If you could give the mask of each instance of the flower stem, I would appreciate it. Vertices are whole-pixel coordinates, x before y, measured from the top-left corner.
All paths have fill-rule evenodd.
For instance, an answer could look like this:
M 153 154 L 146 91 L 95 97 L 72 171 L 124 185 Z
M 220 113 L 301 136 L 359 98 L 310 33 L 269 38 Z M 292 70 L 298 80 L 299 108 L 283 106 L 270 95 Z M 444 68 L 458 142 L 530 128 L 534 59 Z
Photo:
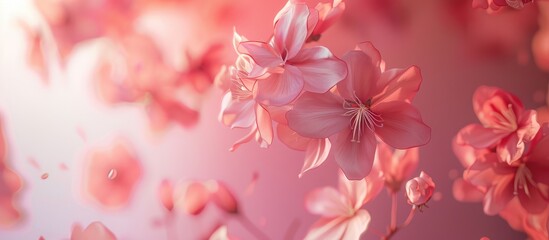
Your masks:
M 271 239 L 264 233 L 252 222 L 251 223 L 250 219 L 242 213 L 238 215 L 237 218 L 243 227 L 258 239 L 262 240 L 266 240 Z
M 417 206 L 413 206 L 408 216 L 404 222 L 399 228 L 400 229 L 405 227 L 409 225 L 413 218 L 415 213 L 416 207 Z
M 397 227 L 397 197 L 396 192 L 391 192 L 391 217 L 389 231 L 391 231 Z

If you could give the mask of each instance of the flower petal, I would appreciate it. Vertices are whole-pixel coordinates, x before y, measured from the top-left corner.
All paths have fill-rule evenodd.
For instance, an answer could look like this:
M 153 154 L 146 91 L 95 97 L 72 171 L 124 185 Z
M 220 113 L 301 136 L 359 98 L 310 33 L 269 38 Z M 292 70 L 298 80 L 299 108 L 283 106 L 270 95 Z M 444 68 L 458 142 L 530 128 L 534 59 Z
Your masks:
M 254 105 L 255 101 L 251 100 L 245 100 L 233 99 L 231 91 L 229 91 L 223 96 L 222 102 L 221 111 L 219 115 L 219 121 L 223 123 L 223 124 L 232 128 L 246 128 L 251 126 L 255 122 Z
M 274 30 L 274 36 L 273 34 L 275 48 L 281 53 L 286 52 L 285 59 L 290 59 L 298 54 L 305 42 L 308 32 L 308 25 L 309 9 L 306 4 L 298 3 L 294 3 L 289 7 L 287 11 L 280 16 L 279 20 L 275 23 Z
M 314 139 L 308 138 L 300 136 L 300 135 L 290 128 L 289 127 L 289 126 L 285 124 L 279 123 L 277 127 L 277 132 L 278 136 L 282 143 L 283 143 L 290 148 L 299 151 L 304 151 L 307 149 L 310 142 L 316 140 Z
M 493 129 L 486 128 L 481 125 L 477 124 L 470 124 L 465 127 L 459 131 L 458 135 L 464 144 L 468 144 L 476 148 L 490 148 L 495 146 L 505 135 L 501 133 L 496 133 Z
M 358 180 L 362 179 L 368 175 L 372 168 L 376 149 L 377 141 L 373 133 L 365 132 L 362 136 L 360 142 L 353 142 L 351 141 L 353 133 L 349 127 L 337 135 L 335 142 L 333 144 L 334 156 L 336 161 L 345 174 L 348 179 L 353 180 Z
M 304 173 L 319 166 L 326 160 L 331 149 L 331 144 L 328 138 L 323 139 L 312 139 L 309 143 L 306 150 L 304 163 L 299 175 L 300 179 Z
M 328 48 L 320 46 L 316 47 L 308 48 L 301 50 L 298 55 L 291 60 L 291 65 L 298 67 L 301 72 L 302 72 L 305 83 L 304 90 L 317 93 L 322 93 L 326 92 L 347 76 L 347 68 L 345 62 L 333 56 Z
M 333 218 L 322 218 L 320 219 L 312 225 L 307 234 L 304 238 L 306 240 L 331 239 L 341 239 L 346 230 L 347 226 L 347 221 L 348 221 L 347 217 L 337 217 Z
M 342 237 L 340 238 L 343 240 L 349 240 L 360 239 L 360 237 L 368 228 L 371 218 L 369 212 L 363 209 L 359 209 L 352 218 L 349 219 L 347 223 L 347 227 Z
M 345 111 L 342 107 L 342 99 L 330 92 L 322 94 L 305 92 L 296 102 L 293 109 L 289 111 L 286 115 L 289 127 L 302 136 L 310 138 L 327 138 L 349 127 L 350 122 L 349 117 L 344 116 Z
M 476 90 L 473 96 L 473 107 L 476 114 L 483 126 L 499 125 L 501 121 L 499 117 L 501 112 L 504 112 L 508 110 L 510 105 L 512 107 L 512 111 L 516 116 L 520 116 L 524 110 L 524 108 L 520 100 L 515 96 L 496 87 L 480 86 Z M 517 120 L 513 119 L 515 121 Z
M 378 51 L 370 43 L 366 43 L 360 46 L 364 48 L 362 51 L 356 50 L 351 51 L 345 54 L 342 58 L 347 65 L 348 72 L 346 78 L 337 84 L 338 90 L 342 97 L 350 100 L 354 99 L 355 95 L 363 102 L 365 102 L 375 95 L 376 88 L 376 84 L 381 74 L 380 62 L 381 58 Z
M 340 193 L 346 198 L 350 205 L 353 209 L 357 209 L 361 208 L 365 204 L 364 200 L 366 199 L 368 192 L 368 184 L 365 179 L 357 180 L 348 180 L 346 176 L 340 171 L 338 185 Z
M 375 105 L 383 102 L 398 101 L 406 101 L 411 102 L 419 90 L 422 80 L 421 72 L 419 68 L 415 66 L 405 69 L 393 69 L 386 71 L 382 73 L 378 82 L 377 83 L 377 88 L 380 93 L 373 98 L 372 101 Z
M 325 187 L 318 189 L 311 191 L 313 192 L 308 193 L 305 199 L 305 205 L 310 213 L 317 214 L 326 217 L 330 217 L 345 216 L 350 208 L 345 201 L 345 197 L 342 195 L 335 189 L 331 187 Z
M 185 183 L 181 184 L 178 184 L 174 190 L 174 200 L 175 208 L 183 211 L 188 214 L 197 215 L 201 213 L 210 199 L 210 193 L 204 184 L 200 182 L 193 181 Z
M 255 108 L 257 131 L 265 143 L 269 145 L 272 143 L 273 138 L 273 134 L 272 121 L 269 113 L 264 107 L 259 104 L 256 104 Z
M 499 180 L 497 184 L 489 189 L 485 196 L 484 201 L 484 210 L 485 214 L 490 215 L 495 215 L 505 208 L 505 207 L 513 197 L 513 193 L 512 182 L 514 178 L 513 175 L 507 175 L 497 179 Z
M 239 46 L 240 51 L 250 56 L 256 64 L 264 68 L 270 68 L 277 67 L 283 64 L 283 61 L 280 56 L 278 52 L 276 52 L 269 44 L 262 42 L 249 41 L 245 42 L 241 42 Z
M 480 202 L 483 200 L 485 193 L 478 187 L 468 182 L 461 178 L 459 178 L 454 181 L 453 186 L 453 194 L 456 200 L 463 202 Z
M 284 72 L 279 74 L 271 74 L 269 78 L 258 80 L 258 86 L 256 100 L 267 105 L 281 106 L 290 103 L 299 96 L 304 86 L 304 82 L 302 74 L 299 69 L 290 65 L 286 65 L 284 68 Z
M 410 104 L 405 102 L 398 102 L 394 102 L 382 103 L 371 109 L 380 115 L 383 120 L 383 126 L 375 129 L 376 135 L 381 138 L 384 142 L 393 147 L 399 149 L 403 149 L 425 145 L 430 141 L 431 135 L 431 128 L 424 123 L 418 110 Z

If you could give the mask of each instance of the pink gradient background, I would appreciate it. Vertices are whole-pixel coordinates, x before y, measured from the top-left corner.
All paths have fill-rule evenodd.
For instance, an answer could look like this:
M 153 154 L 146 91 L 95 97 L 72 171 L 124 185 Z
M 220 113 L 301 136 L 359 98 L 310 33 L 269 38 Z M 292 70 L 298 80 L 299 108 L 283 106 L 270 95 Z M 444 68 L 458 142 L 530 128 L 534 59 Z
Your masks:
M 14 228 L 0 230 L 0 239 L 65 239 L 69 237 L 72 224 L 78 222 L 85 226 L 93 221 L 101 221 L 121 239 L 165 239 L 165 230 L 152 225 L 153 220 L 164 217 L 164 211 L 156 194 L 161 180 L 218 179 L 227 183 L 237 196 L 241 209 L 273 239 L 283 239 L 287 229 L 295 220 L 299 227 L 293 238 L 301 239 L 317 217 L 307 212 L 304 206 L 304 196 L 314 188 L 337 184 L 337 167 L 331 155 L 324 165 L 305 174 L 301 179 L 297 177 L 303 161 L 303 153 L 292 150 L 277 141 L 267 149 L 261 149 L 254 143 L 247 144 L 232 153 L 227 150 L 231 144 L 245 134 L 247 130 L 231 130 L 216 121 L 223 92 L 214 88 L 205 94 L 200 109 L 200 120 L 196 127 L 189 129 L 174 126 L 162 133 L 151 132 L 143 109 L 130 105 L 106 106 L 99 100 L 91 84 L 91 67 L 97 54 L 92 43 L 74 52 L 65 73 L 54 67 L 49 85 L 44 85 L 36 74 L 25 65 L 26 44 L 23 33 L 14 22 L 21 16 L 36 18 L 29 1 L 2 1 L 0 7 L 0 113 L 4 122 L 8 148 L 8 161 L 24 180 L 24 189 L 18 196 L 25 218 Z M 431 142 L 420 149 L 419 169 L 429 173 L 436 183 L 442 198 L 429 204 L 430 208 L 416 217 L 409 227 L 396 234 L 394 239 L 479 239 L 484 236 L 494 239 L 526 239 L 524 234 L 512 230 L 502 218 L 483 215 L 482 204 L 457 202 L 452 195 L 452 170 L 461 175 L 462 167 L 451 150 L 451 139 L 459 129 L 469 123 L 477 121 L 472 109 L 471 96 L 478 85 L 497 86 L 516 94 L 529 109 L 542 106 L 549 75 L 537 69 L 531 59 L 525 64 L 518 64 L 515 56 L 480 57 L 471 46 L 471 41 L 445 9 L 447 1 L 433 0 L 394 1 L 401 4 L 406 17 L 401 23 L 386 21 L 369 11 L 357 0 L 349 0 L 343 18 L 324 34 L 319 44 L 329 47 L 337 56 L 341 56 L 358 42 L 369 40 L 378 48 L 389 67 L 405 67 L 416 65 L 421 68 L 424 80 L 415 102 L 425 121 L 433 129 Z M 98 205 L 82 198 L 79 185 L 82 172 L 82 162 L 88 149 L 108 144 L 121 135 L 133 144 L 145 172 L 135 190 L 133 198 L 127 207 L 113 211 L 104 210 Z M 234 19 L 215 37 L 229 44 L 233 24 L 241 34 L 253 39 L 264 39 L 270 34 L 273 16 L 285 4 L 284 0 L 270 1 L 235 0 Z M 197 239 L 210 230 L 218 220 L 228 217 L 210 205 L 200 217 L 178 214 L 176 223 L 179 239 Z M 365 206 L 372 216 L 371 228 L 383 230 L 389 221 L 390 199 L 384 191 L 379 197 Z M 228 219 L 229 234 L 242 239 L 254 239 L 237 221 Z M 409 208 L 404 197 L 399 196 L 399 220 L 405 219 Z M 255 171 L 260 175 L 255 190 L 250 196 L 245 193 Z M 181 31 L 158 28 L 154 30 L 199 41 Z M 30 156 L 40 163 L 42 170 L 37 170 L 27 162 Z M 77 133 L 76 128 L 82 128 L 86 135 L 86 142 Z M 58 170 L 59 163 L 66 163 L 68 171 Z M 49 173 L 49 178 L 43 181 L 40 177 L 44 171 Z M 365 239 L 378 238 L 366 232 Z

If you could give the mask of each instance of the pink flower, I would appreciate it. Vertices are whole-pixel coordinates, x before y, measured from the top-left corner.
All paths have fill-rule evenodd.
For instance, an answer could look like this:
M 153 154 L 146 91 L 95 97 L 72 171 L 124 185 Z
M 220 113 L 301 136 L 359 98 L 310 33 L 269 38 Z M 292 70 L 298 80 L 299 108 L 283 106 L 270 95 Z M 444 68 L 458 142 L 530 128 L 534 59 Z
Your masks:
M 180 84 L 185 85 L 190 85 L 195 91 L 199 93 L 203 93 L 210 88 L 214 81 L 216 74 L 219 70 L 221 66 L 220 59 L 222 55 L 221 51 L 223 46 L 219 44 L 212 44 L 207 48 L 205 52 L 198 56 L 192 56 L 188 51 L 186 55 L 189 65 L 181 74 Z
M 378 145 L 376 157 L 379 164 L 384 177 L 386 186 L 393 192 L 398 192 L 404 180 L 410 178 L 412 173 L 415 171 L 419 162 L 419 152 L 418 148 L 411 148 L 406 150 L 392 149 L 384 143 L 380 142 Z
M 326 92 L 345 77 L 347 73 L 344 62 L 334 57 L 328 49 L 320 46 L 308 48 L 302 48 L 306 40 L 310 35 L 317 21 L 309 19 L 310 13 L 309 9 L 305 4 L 297 3 L 291 3 L 290 7 L 281 12 L 280 18 L 275 22 L 273 38 L 270 42 L 246 41 L 240 43 L 239 48 L 240 52 L 249 55 L 256 64 L 250 74 L 249 78 L 256 78 L 267 74 L 264 79 L 257 79 L 257 90 L 255 97 L 258 102 L 268 105 L 282 106 L 291 102 L 303 91 L 322 93 Z
M 399 149 L 415 147 L 426 144 L 430 139 L 430 128 L 424 124 L 420 114 L 411 102 L 419 88 L 421 81 L 421 75 L 418 67 L 411 67 L 407 69 L 392 69 L 384 72 L 383 64 L 379 52 L 369 43 L 362 43 L 343 57 L 348 66 L 348 76 L 336 86 L 339 94 L 328 92 L 323 94 L 313 93 L 305 93 L 296 102 L 294 108 L 287 113 L 288 125 L 301 136 L 320 139 L 335 136 L 335 140 L 331 141 L 333 145 L 334 156 L 340 167 L 349 179 L 362 179 L 370 172 L 373 163 L 377 141 L 376 136 L 392 147 Z
M 3 124 L 2 119 L 0 119 L 0 227 L 10 227 L 19 221 L 21 217 L 21 213 L 17 207 L 14 203 L 16 199 L 16 195 L 22 188 L 22 181 L 20 177 L 16 172 L 11 169 L 7 160 L 7 145 L 6 141 L 4 137 Z
M 255 80 L 246 79 L 252 69 L 255 62 L 247 55 L 240 54 L 236 61 L 235 66 L 225 67 L 218 75 L 216 81 L 219 86 L 229 88 L 224 96 L 222 102 L 221 111 L 219 115 L 219 121 L 232 128 L 250 128 L 250 133 L 232 145 L 230 151 L 235 151 L 240 145 L 251 141 L 254 137 L 261 147 L 267 147 L 272 143 L 273 137 L 273 130 L 271 117 L 265 106 L 257 102 L 254 98 Z M 246 38 L 234 31 L 233 40 L 233 45 L 236 51 L 237 46 Z
M 416 206 L 420 207 L 426 204 L 431 198 L 434 192 L 435 188 L 435 184 L 429 175 L 428 175 L 422 171 L 419 177 L 416 177 L 410 180 L 406 183 L 406 195 L 408 199 L 408 203 Z
M 331 144 L 328 138 L 320 139 L 316 139 L 306 138 L 301 136 L 291 129 L 287 125 L 283 123 L 279 123 L 277 127 L 277 131 L 279 139 L 287 146 L 292 149 L 299 151 L 305 151 L 305 158 L 304 163 L 300 172 L 298 176 L 301 178 L 304 173 L 321 165 L 327 158 L 331 148 Z
M 84 190 L 96 201 L 104 207 L 115 208 L 121 207 L 128 203 L 131 197 L 135 187 L 142 174 L 142 168 L 140 163 L 129 146 L 120 139 L 110 147 L 105 149 L 94 149 L 89 152 L 88 157 L 84 171 Z
M 82 231 L 82 227 L 78 224 L 73 225 L 72 232 L 70 240 L 117 240 L 116 236 L 105 226 L 100 222 L 93 222 Z
M 536 112 L 533 110 L 525 110 L 521 102 L 517 97 L 498 88 L 493 87 L 481 86 L 475 92 L 473 99 L 474 110 L 482 125 L 478 124 L 472 124 L 467 126 L 460 131 L 463 141 L 476 148 L 488 148 L 495 147 L 500 160 L 512 164 L 521 157 L 525 149 L 525 143 L 531 141 L 539 130 L 540 126 L 536 119 Z
M 376 197 L 383 187 L 383 181 L 379 173 L 372 171 L 372 174 L 366 178 L 358 181 L 349 180 L 342 174 L 339 175 L 339 190 L 330 187 L 326 187 L 314 190 L 306 196 L 305 204 L 309 212 L 323 216 L 309 229 L 305 239 L 358 239 L 367 229 L 370 223 L 371 217 L 368 211 L 362 208 L 364 204 Z
M 173 196 L 176 210 L 177 208 L 188 214 L 195 215 L 199 215 L 209 202 L 213 202 L 218 207 L 227 213 L 234 214 L 238 214 L 238 203 L 232 192 L 223 182 L 215 180 L 209 180 L 207 181 L 194 181 L 184 182 L 177 185 L 174 191 Z
M 543 129 L 538 132 L 536 137 L 528 146 L 529 150 L 512 165 L 499 161 L 496 153 L 491 152 L 479 157 L 467 170 L 464 175 L 464 179 L 472 184 L 486 189 L 486 194 L 484 198 L 484 212 L 489 215 L 495 215 L 505 208 L 512 199 L 518 198 L 521 205 L 526 211 L 533 214 L 537 214 L 544 210 L 548 205 L 549 195 L 549 178 L 546 177 L 549 170 L 549 155 L 547 151 L 549 148 L 549 139 Z
M 318 12 L 318 21 L 312 33 L 309 37 L 310 40 L 318 40 L 323 32 L 335 23 L 335 21 L 339 19 L 343 13 L 345 9 L 345 2 L 342 0 L 334 0 L 333 3 L 325 3 L 321 2 L 317 4 L 315 8 Z

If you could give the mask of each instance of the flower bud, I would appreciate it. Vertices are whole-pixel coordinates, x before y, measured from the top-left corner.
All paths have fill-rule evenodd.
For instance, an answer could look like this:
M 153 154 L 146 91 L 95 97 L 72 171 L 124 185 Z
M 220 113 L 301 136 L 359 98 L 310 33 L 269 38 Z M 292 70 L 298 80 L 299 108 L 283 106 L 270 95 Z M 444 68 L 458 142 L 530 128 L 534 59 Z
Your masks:
M 408 181 L 406 185 L 406 194 L 408 199 L 408 203 L 417 206 L 422 206 L 426 204 L 430 199 L 434 193 L 435 185 L 431 177 L 422 171 L 419 177 L 416 177 Z

